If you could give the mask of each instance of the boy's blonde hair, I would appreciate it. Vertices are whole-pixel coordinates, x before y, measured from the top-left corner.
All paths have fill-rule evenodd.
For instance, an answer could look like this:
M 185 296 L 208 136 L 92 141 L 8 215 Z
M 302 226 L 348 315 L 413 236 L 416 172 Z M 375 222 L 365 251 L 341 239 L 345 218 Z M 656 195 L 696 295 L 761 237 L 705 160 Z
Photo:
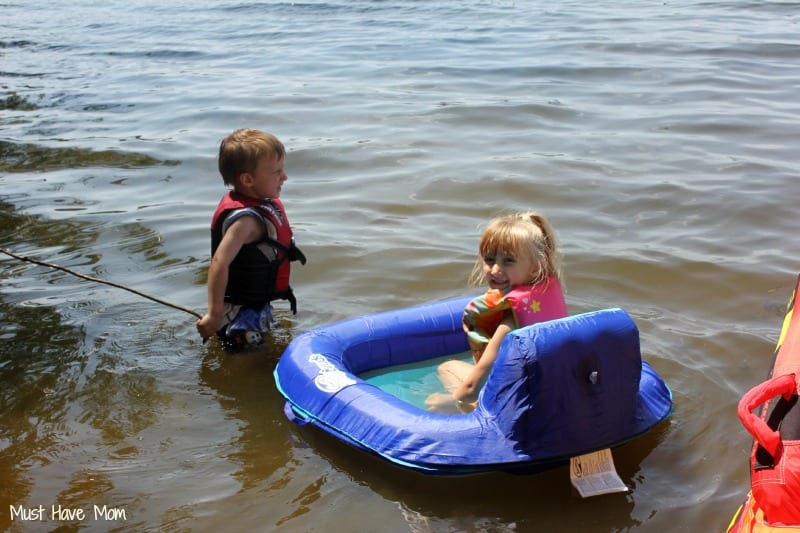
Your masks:
M 271 134 L 250 128 L 244 128 L 235 131 L 223 139 L 220 144 L 218 161 L 219 171 L 226 185 L 236 185 L 237 177 L 243 173 L 255 171 L 259 158 L 265 155 L 276 160 L 284 159 L 285 153 L 285 147 L 278 138 Z
M 476 286 L 485 282 L 483 270 L 484 257 L 506 254 L 516 257 L 526 256 L 538 267 L 534 279 L 529 283 L 534 284 L 545 280 L 551 276 L 560 277 L 555 234 L 548 220 L 539 212 L 529 211 L 498 217 L 490 221 L 483 233 L 479 245 L 479 254 L 470 277 L 470 282 Z

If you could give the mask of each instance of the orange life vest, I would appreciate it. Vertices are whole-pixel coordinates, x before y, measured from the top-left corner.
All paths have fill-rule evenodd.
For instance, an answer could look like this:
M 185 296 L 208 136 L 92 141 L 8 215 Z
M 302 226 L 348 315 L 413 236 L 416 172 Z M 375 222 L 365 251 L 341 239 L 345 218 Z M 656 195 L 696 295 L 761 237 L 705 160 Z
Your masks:
M 510 313 L 517 328 L 567 316 L 567 308 L 559 279 L 553 275 L 543 281 L 532 285 L 517 286 L 502 292 L 496 289 L 490 289 L 483 295 L 474 299 L 466 306 L 462 318 L 471 348 L 475 350 L 482 350 L 502 320 Z

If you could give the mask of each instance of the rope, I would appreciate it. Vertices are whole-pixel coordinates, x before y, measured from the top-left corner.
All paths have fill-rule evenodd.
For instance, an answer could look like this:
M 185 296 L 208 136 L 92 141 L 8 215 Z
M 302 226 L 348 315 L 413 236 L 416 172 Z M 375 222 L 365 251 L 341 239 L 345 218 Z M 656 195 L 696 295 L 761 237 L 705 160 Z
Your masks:
M 86 275 L 75 271 L 68 268 L 38 260 L 33 258 L 13 253 L 5 248 L 0 247 L 0 252 L 19 260 L 24 261 L 62 271 L 77 277 L 90 281 L 104 284 L 125 290 L 155 302 L 190 314 L 198 318 L 202 318 L 202 315 L 192 310 L 163 300 L 144 293 L 126 286 L 110 281 Z

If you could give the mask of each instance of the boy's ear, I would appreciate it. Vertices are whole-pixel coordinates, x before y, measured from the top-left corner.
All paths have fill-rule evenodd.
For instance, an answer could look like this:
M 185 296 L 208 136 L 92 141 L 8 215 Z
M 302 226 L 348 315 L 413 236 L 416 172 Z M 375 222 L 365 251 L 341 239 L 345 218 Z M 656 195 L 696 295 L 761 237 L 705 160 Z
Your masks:
M 253 176 L 251 173 L 247 172 L 242 172 L 237 178 L 237 183 L 243 186 L 248 186 L 252 184 Z

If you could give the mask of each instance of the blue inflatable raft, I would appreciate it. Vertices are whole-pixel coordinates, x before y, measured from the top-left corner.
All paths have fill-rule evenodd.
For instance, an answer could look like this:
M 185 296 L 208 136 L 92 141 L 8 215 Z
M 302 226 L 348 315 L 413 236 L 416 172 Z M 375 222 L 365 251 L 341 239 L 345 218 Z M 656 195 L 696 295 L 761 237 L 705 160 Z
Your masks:
M 620 309 L 603 310 L 538 324 L 512 331 L 503 342 L 494 367 L 480 393 L 477 408 L 469 414 L 435 414 L 414 406 L 357 377 L 366 371 L 467 352 L 468 346 L 461 324 L 462 311 L 469 298 L 456 299 L 346 320 L 306 332 L 293 339 L 273 372 L 278 390 L 286 400 L 286 413 L 295 423 L 315 425 L 341 440 L 404 467 L 435 474 L 463 474 L 489 470 L 537 471 L 566 462 L 569 457 L 619 445 L 642 434 L 672 414 L 671 392 L 652 367 L 641 359 L 638 329 L 627 313 Z

